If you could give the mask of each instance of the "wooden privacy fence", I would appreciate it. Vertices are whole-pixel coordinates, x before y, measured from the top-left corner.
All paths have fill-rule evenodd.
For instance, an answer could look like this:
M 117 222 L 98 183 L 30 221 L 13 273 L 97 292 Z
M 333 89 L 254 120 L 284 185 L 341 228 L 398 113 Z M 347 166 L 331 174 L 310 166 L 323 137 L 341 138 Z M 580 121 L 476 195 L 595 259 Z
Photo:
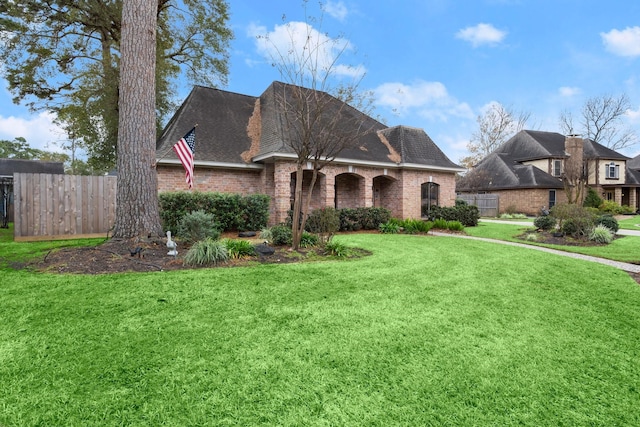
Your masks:
M 481 217 L 499 217 L 499 196 L 495 194 L 458 194 L 456 198 L 464 200 L 467 204 L 477 206 Z
M 116 176 L 88 176 L 45 174 L 14 173 L 14 239 L 18 241 L 23 240 L 45 240 L 105 236 L 114 224 L 115 214 L 117 180 Z

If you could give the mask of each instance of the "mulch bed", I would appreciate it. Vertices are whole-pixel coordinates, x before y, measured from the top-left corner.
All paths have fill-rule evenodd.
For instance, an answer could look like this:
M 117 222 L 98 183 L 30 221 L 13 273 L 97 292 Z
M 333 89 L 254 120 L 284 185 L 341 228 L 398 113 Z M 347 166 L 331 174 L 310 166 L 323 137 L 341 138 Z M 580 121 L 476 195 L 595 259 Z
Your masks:
M 95 247 L 65 248 L 49 252 L 42 260 L 34 261 L 24 266 L 15 266 L 25 268 L 31 268 L 37 271 L 53 273 L 101 274 L 128 272 L 144 272 L 244 266 L 259 263 L 269 263 L 280 264 L 305 261 L 313 251 L 313 258 L 317 259 L 330 256 L 315 248 L 302 248 L 294 252 L 288 247 L 273 247 L 274 253 L 270 255 L 259 255 L 237 259 L 233 259 L 213 265 L 197 266 L 188 266 L 183 263 L 183 257 L 187 252 L 189 247 L 179 243 L 178 248 L 178 256 L 169 256 L 166 241 L 162 239 L 139 242 L 127 240 L 111 239 Z M 352 257 L 367 256 L 370 252 L 354 248 Z M 257 238 L 244 238 L 254 244 L 263 243 L 261 239 Z M 226 233 L 221 237 L 238 239 L 237 234 Z

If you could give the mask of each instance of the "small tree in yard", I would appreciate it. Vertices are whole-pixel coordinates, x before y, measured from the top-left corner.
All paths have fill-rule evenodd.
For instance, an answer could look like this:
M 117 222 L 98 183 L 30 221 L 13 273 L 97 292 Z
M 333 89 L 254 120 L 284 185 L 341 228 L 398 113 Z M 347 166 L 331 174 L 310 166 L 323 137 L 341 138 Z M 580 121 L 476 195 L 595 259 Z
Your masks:
M 292 229 L 292 247 L 297 250 L 303 233 L 314 187 L 320 170 L 332 162 L 344 149 L 356 146 L 363 135 L 373 131 L 362 119 L 362 113 L 367 114 L 372 105 L 370 93 L 359 93 L 358 88 L 364 74 L 359 68 L 345 67 L 337 62 L 350 46 L 343 38 L 332 39 L 310 26 L 311 21 L 321 27 L 322 21 L 309 17 L 304 0 L 305 23 L 293 22 L 277 28 L 277 34 L 260 36 L 258 40 L 271 58 L 286 84 L 277 86 L 276 102 L 282 113 L 282 125 L 284 141 L 296 155 L 296 180 L 295 184 Z M 309 164 L 313 173 L 303 201 L 303 173 Z M 352 78 L 351 82 L 338 84 L 333 83 L 338 75 Z

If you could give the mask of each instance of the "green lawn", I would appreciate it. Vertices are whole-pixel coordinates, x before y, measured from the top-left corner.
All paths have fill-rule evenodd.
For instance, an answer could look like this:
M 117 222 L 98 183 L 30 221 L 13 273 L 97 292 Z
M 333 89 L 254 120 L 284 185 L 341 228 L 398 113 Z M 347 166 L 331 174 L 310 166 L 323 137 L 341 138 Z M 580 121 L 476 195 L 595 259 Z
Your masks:
M 600 246 L 583 247 L 577 246 L 552 245 L 525 241 L 515 237 L 522 234 L 527 230 L 531 230 L 533 226 L 529 227 L 520 225 L 481 222 L 475 227 L 469 227 L 465 228 L 465 232 L 469 235 L 486 238 L 496 239 L 547 247 L 560 250 L 594 256 L 623 262 L 640 263 L 640 237 L 632 236 L 618 236 L 611 244 Z
M 38 274 L 2 269 L 0 324 L 0 426 L 60 425 L 221 426 L 274 425 L 292 426 L 491 425 L 640 425 L 640 366 L 640 287 L 625 273 L 606 266 L 498 244 L 447 237 L 361 234 L 337 237 L 346 243 L 373 251 L 373 256 L 351 261 L 95 276 Z
M 636 230 L 640 230 L 640 215 L 637 215 L 633 216 L 625 216 L 624 219 L 618 220 L 619 226 L 620 228 L 625 229 Z

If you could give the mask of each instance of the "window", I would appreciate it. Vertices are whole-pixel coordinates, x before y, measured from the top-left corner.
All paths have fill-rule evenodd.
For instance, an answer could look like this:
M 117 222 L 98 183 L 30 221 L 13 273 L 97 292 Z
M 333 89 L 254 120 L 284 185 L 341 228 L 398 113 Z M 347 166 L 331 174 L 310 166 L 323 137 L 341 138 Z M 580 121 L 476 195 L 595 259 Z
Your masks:
M 553 160 L 552 163 L 552 175 L 556 177 L 562 176 L 561 175 L 561 160 Z
M 432 206 L 439 206 L 439 184 L 431 182 L 421 184 L 421 206 L 422 204 L 421 214 L 424 216 L 430 211 Z
M 617 165 L 613 162 L 610 163 L 606 165 L 606 169 L 605 178 L 608 179 L 618 179 L 619 177 L 619 165 Z
M 549 202 L 548 204 L 550 210 L 556 203 L 556 190 L 549 190 Z

